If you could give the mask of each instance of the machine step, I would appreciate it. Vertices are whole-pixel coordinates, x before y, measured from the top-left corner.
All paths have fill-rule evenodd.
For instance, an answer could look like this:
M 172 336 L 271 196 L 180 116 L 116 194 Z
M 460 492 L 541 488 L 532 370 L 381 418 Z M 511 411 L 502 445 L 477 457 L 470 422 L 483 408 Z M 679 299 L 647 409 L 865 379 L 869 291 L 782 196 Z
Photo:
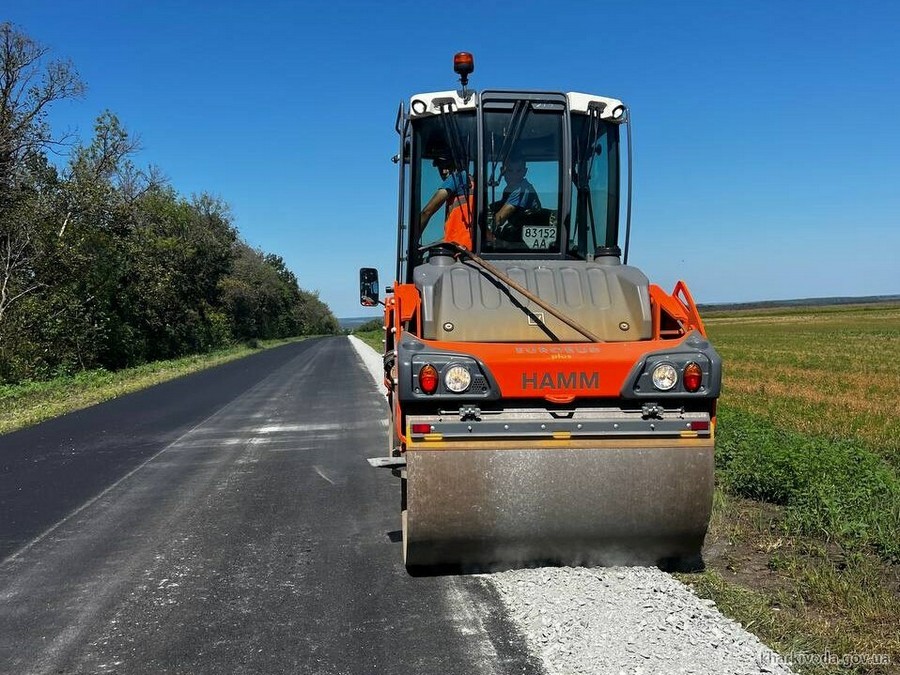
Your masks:
M 367 460 L 372 467 L 379 468 L 390 468 L 392 469 L 404 467 L 406 466 L 406 457 L 392 457 L 383 457 L 367 458 Z

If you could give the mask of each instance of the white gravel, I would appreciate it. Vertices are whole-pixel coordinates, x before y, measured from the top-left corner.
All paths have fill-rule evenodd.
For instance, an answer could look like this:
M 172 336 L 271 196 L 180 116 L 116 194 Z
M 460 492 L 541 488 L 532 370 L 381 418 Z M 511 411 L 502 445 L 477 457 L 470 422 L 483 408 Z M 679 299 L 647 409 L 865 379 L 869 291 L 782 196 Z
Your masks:
M 642 567 L 584 568 L 561 567 L 507 571 L 484 576 L 497 590 L 510 617 L 520 629 L 534 654 L 540 658 L 548 675 L 579 674 L 603 675 L 696 674 L 790 674 L 791 670 L 754 636 L 716 610 L 713 601 L 697 598 L 689 588 L 659 569 Z
M 548 675 L 792 675 L 792 671 L 776 654 L 738 624 L 719 613 L 712 601 L 698 598 L 687 586 L 657 568 L 635 567 L 588 568 L 550 567 L 478 575 L 497 590 L 510 621 L 516 626 Z M 381 357 L 365 343 L 351 336 L 351 341 L 382 391 Z

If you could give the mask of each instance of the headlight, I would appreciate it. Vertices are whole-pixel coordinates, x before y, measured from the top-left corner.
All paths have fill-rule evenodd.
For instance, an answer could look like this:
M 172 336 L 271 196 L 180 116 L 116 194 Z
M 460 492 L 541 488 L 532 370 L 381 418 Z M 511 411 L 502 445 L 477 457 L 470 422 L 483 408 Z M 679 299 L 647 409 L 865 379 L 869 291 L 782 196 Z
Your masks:
M 673 388 L 677 383 L 677 372 L 673 366 L 669 364 L 664 363 L 656 366 L 652 372 L 652 381 L 654 386 L 661 391 L 667 391 Z
M 444 382 L 447 389 L 455 393 L 461 393 L 465 391 L 470 387 L 472 379 L 471 373 L 465 366 L 459 365 L 453 365 L 448 368 L 444 375 Z

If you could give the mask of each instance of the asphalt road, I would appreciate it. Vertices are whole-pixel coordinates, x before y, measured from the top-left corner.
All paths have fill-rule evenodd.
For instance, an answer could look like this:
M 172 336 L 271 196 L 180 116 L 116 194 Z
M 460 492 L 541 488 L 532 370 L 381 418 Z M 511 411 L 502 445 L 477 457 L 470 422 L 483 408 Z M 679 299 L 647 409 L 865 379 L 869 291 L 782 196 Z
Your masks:
M 364 458 L 384 454 L 387 433 L 384 402 L 348 341 L 342 336 L 288 345 L 82 411 L 0 439 L 0 673 L 540 673 L 519 635 L 500 610 L 494 588 L 471 576 L 409 577 L 402 566 L 398 540 L 399 488 L 389 474 L 370 468 Z

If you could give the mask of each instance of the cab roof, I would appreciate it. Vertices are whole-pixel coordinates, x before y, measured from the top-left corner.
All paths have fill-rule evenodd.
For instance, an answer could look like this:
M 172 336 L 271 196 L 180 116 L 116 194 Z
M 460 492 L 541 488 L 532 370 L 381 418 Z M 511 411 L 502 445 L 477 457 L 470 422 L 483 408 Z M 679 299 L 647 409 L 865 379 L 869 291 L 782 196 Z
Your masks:
M 414 119 L 438 114 L 440 105 L 451 99 L 456 110 L 474 110 L 476 106 L 477 96 L 470 92 L 468 98 L 463 99 L 459 92 L 454 90 L 431 92 L 416 94 L 411 97 L 409 103 L 410 117 Z M 576 92 L 566 92 L 569 109 L 573 112 L 587 112 L 591 103 L 597 103 L 602 104 L 601 119 L 607 119 L 611 121 L 619 121 L 613 115 L 613 111 L 624 106 L 623 102 L 617 99 L 595 95 Z M 520 92 L 524 94 L 539 92 Z

